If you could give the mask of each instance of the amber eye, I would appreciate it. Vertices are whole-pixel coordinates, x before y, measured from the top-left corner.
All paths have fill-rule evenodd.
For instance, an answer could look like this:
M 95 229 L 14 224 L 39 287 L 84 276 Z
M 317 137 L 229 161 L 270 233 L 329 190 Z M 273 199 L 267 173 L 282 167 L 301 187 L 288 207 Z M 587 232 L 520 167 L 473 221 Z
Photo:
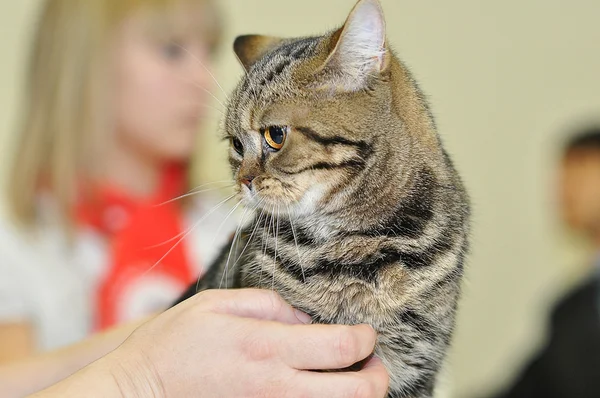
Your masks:
M 263 135 L 266 142 L 272 149 L 279 150 L 282 148 L 285 142 L 287 135 L 288 128 L 283 126 L 271 126 L 263 129 Z
M 243 156 L 244 150 L 244 148 L 242 142 L 236 137 L 232 137 L 231 140 L 231 146 L 232 144 L 235 150 L 238 154 Z

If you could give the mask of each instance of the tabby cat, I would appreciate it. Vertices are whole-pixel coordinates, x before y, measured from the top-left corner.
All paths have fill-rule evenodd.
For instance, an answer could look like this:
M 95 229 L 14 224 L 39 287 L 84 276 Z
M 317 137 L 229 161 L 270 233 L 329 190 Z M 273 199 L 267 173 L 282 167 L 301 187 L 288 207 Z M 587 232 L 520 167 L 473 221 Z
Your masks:
M 232 94 L 224 120 L 225 136 L 231 141 L 229 160 L 240 195 L 254 217 L 223 251 L 197 287 L 194 283 L 180 301 L 203 289 L 257 287 L 276 290 L 289 303 L 312 316 L 314 323 L 371 324 L 379 334 L 375 352 L 390 372 L 389 397 L 431 397 L 453 332 L 469 232 L 469 200 L 461 181 L 438 136 L 428 105 L 409 71 L 393 53 L 386 40 L 383 12 L 379 0 L 362 0 L 357 3 L 342 28 L 322 36 L 288 39 L 252 35 L 237 37 L 233 47 L 247 73 Z

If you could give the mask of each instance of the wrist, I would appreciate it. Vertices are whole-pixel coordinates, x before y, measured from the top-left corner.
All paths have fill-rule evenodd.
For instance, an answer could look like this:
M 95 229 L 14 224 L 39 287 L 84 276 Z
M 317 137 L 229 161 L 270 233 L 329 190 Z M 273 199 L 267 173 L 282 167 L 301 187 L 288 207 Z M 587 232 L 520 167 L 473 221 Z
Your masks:
M 99 397 L 109 397 L 122 398 L 134 396 L 130 394 L 129 390 L 122 389 L 118 382 L 111 364 L 101 359 L 89 365 L 63 380 L 35 394 L 28 396 L 30 398 L 72 398 L 84 396 L 92 398 Z
M 139 350 L 128 350 L 126 346 L 121 346 L 98 362 L 105 362 L 101 365 L 109 369 L 112 381 L 118 389 L 121 397 L 149 397 L 162 398 L 166 396 L 161 377 L 158 373 L 153 363 Z

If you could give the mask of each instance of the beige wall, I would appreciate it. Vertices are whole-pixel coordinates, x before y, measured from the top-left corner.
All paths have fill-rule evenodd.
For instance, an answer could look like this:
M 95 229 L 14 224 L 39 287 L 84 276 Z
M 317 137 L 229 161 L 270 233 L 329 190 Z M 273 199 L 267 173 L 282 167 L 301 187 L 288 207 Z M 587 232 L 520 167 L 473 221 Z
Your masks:
M 390 42 L 411 67 L 431 101 L 442 135 L 472 194 L 474 215 L 473 246 L 455 343 L 451 358 L 451 380 L 457 394 L 500 382 L 514 370 L 515 363 L 532 349 L 541 336 L 545 303 L 569 283 L 579 270 L 566 267 L 578 264 L 580 256 L 575 244 L 560 239 L 552 213 L 552 155 L 556 135 L 575 121 L 596 116 L 600 107 L 600 57 L 597 18 L 600 13 L 600 3 L 592 0 L 568 2 L 534 0 L 426 2 L 422 1 L 382 0 L 387 14 Z M 292 1 L 262 0 L 226 0 L 222 2 L 229 18 L 228 37 L 216 75 L 228 91 L 241 71 L 229 50 L 233 35 L 254 32 L 291 35 L 322 32 L 342 22 L 354 0 L 314 0 Z M 5 1 L 0 2 L 1 49 L 0 78 L 0 150 L 5 160 L 6 142 L 17 111 L 18 93 L 27 35 L 38 0 Z M 204 173 L 208 179 L 218 179 L 228 171 L 224 163 L 214 163 L 215 155 L 204 158 Z M 210 141 L 204 144 L 212 150 L 215 143 Z
M 0 107 L 0 184 L 4 184 L 7 159 L 10 155 L 9 136 L 14 128 L 22 86 L 22 78 L 25 65 L 24 61 L 29 50 L 28 45 L 29 36 L 33 29 L 33 22 L 32 18 L 40 3 L 40 0 L 22 0 L 17 2 L 5 1 L 0 2 Z

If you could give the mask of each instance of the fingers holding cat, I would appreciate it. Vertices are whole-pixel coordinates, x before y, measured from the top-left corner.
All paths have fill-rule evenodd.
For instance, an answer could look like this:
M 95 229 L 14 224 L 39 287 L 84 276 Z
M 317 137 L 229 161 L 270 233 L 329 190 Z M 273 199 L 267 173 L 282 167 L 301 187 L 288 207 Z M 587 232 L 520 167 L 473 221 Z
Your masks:
M 269 330 L 269 335 L 264 335 L 259 338 L 264 341 L 268 341 L 274 345 L 274 354 L 292 368 L 300 370 L 319 370 L 342 369 L 350 366 L 368 357 L 373 351 L 376 340 L 376 333 L 370 326 L 366 325 L 347 326 L 343 325 L 323 325 L 316 324 L 298 326 L 278 325 Z
M 222 290 L 211 290 L 202 292 L 197 294 L 181 304 L 181 306 L 194 306 L 196 301 L 202 303 L 197 309 L 202 311 L 207 306 L 215 312 L 247 318 L 251 318 L 269 321 L 274 321 L 289 324 L 310 323 L 311 318 L 306 314 L 294 309 L 275 292 L 261 289 L 251 289 Z
M 386 397 L 389 384 L 389 377 L 388 372 L 379 358 L 372 357 L 359 372 L 327 373 L 303 372 L 298 378 L 298 383 L 310 397 L 345 398 L 365 398 Z
M 257 289 L 240 289 L 218 292 L 208 291 L 199 294 L 189 300 L 204 300 L 214 307 L 214 311 L 226 314 L 274 322 L 268 326 L 264 324 L 255 335 L 249 334 L 242 343 L 246 350 L 256 352 L 249 355 L 277 357 L 291 367 L 300 370 L 322 370 L 346 368 L 366 358 L 373 352 L 376 341 L 376 333 L 370 325 L 329 325 L 317 324 L 298 326 L 310 323 L 310 317 L 306 314 L 294 309 L 275 292 Z
M 140 389 L 152 384 L 158 386 L 169 396 L 196 396 L 200 393 L 209 396 L 232 397 L 242 396 L 257 397 L 271 396 L 300 397 L 385 397 L 388 383 L 387 372 L 379 360 L 371 359 L 361 371 L 316 373 L 305 369 L 338 369 L 347 367 L 369 356 L 375 344 L 375 332 L 369 326 L 315 325 L 305 324 L 310 321 L 305 314 L 299 314 L 275 293 L 248 289 L 223 291 L 206 291 L 191 298 L 163 313 L 141 327 L 117 350 L 116 358 L 126 357 L 136 370 L 136 380 L 142 380 Z M 125 381 L 130 386 L 136 382 Z
M 371 358 L 361 370 L 357 372 L 316 373 L 310 370 L 329 370 L 346 368 L 368 357 L 373 351 L 376 339 L 376 332 L 368 325 L 345 326 L 341 325 L 288 325 L 271 322 L 269 326 L 263 325 L 261 329 L 246 336 L 243 341 L 243 352 L 254 361 L 269 362 L 286 369 L 289 379 L 285 386 L 286 392 L 275 394 L 279 396 L 340 397 L 385 397 L 389 381 L 389 376 L 384 366 L 378 358 Z

